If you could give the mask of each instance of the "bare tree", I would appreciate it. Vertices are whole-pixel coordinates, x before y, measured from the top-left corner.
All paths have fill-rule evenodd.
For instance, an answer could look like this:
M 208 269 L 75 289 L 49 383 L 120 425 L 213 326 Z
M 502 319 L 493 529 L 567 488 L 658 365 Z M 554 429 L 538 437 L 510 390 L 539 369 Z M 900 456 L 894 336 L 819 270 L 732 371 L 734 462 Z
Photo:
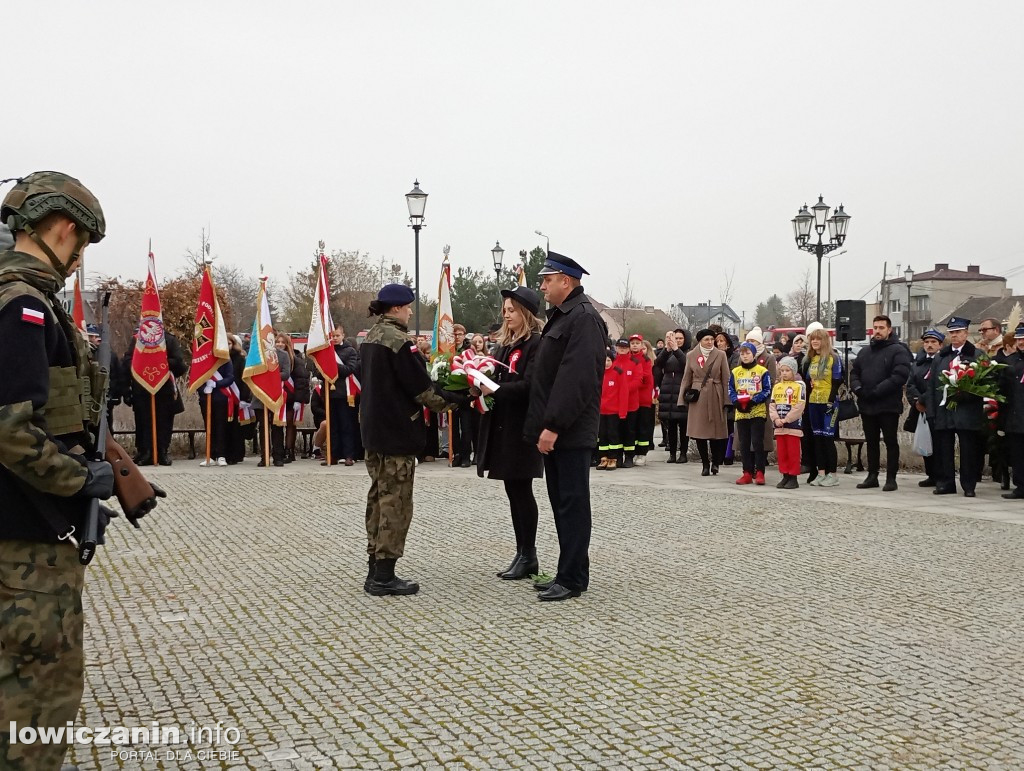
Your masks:
M 627 271 L 625 279 L 621 287 L 621 292 L 616 307 L 624 309 L 643 308 L 645 303 L 636 295 L 634 287 L 631 280 L 631 268 L 627 267 Z
M 816 294 L 811 280 L 810 269 L 806 269 L 803 275 L 801 286 L 786 295 L 785 308 L 787 316 L 797 325 L 806 327 L 811 321 L 815 320 L 817 310 L 816 305 Z
M 724 283 L 720 290 L 720 303 L 723 307 L 730 304 L 733 298 L 734 290 L 735 266 L 733 266 L 731 270 L 724 272 Z

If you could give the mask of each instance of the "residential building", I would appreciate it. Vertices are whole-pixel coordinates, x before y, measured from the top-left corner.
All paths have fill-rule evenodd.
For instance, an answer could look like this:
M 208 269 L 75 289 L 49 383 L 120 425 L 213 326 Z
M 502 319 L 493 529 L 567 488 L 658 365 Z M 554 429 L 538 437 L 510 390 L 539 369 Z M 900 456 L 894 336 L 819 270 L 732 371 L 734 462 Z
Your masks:
M 948 263 L 937 263 L 935 269 L 914 274 L 908 291 L 907 282 L 903 276 L 882 281 L 879 307 L 889 316 L 901 339 L 910 340 L 918 338 L 926 329 L 947 319 L 959 307 L 969 300 L 976 298 L 986 298 L 992 301 L 1011 296 L 1004 277 L 982 273 L 979 265 L 968 265 L 966 270 L 951 269 Z
M 680 303 L 672 306 L 673 315 L 678 318 L 682 317 L 686 321 L 682 326 L 693 331 L 716 324 L 722 327 L 724 331 L 739 336 L 742 321 L 741 317 L 727 304 L 714 305 L 709 303 L 699 303 L 695 305 L 687 305 Z
M 652 306 L 645 306 L 641 308 L 612 308 L 592 301 L 595 307 L 608 326 L 608 335 L 614 340 L 630 334 L 637 333 L 643 334 L 645 338 L 651 338 L 653 343 L 656 339 L 663 337 L 666 332 L 679 326 L 673 318 L 663 311 Z

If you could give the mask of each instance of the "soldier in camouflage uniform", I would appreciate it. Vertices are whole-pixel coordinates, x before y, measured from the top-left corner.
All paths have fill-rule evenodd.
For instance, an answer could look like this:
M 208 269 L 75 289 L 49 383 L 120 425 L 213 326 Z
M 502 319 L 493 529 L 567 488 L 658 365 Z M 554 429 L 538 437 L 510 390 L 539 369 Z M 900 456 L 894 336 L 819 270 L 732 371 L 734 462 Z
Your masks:
M 404 553 L 404 546 L 413 511 L 413 486 L 416 457 L 423 447 L 425 436 L 424 407 L 438 412 L 464 400 L 460 396 L 436 389 L 425 369 L 423 359 L 410 339 L 407 327 L 415 297 L 412 290 L 402 284 L 389 284 L 381 289 L 377 299 L 370 306 L 370 313 L 379 317 L 360 348 L 362 367 L 362 390 L 360 410 L 360 427 L 371 481 L 366 510 L 368 571 L 363 590 L 374 596 L 416 594 L 419 584 L 395 577 L 395 563 Z
M 81 535 L 90 498 L 110 498 L 114 475 L 108 462 L 84 460 L 83 454 L 95 447 L 89 428 L 98 425 L 104 397 L 104 375 L 90 362 L 87 344 L 55 296 L 79 262 L 86 245 L 103 239 L 105 223 L 98 201 L 78 180 L 55 172 L 39 172 L 17 181 L 0 206 L 0 216 L 15 237 L 14 247 L 0 252 L 0 439 L 0 744 L 1 769 L 59 769 L 68 745 L 14 742 L 8 732 L 11 722 L 20 727 L 60 727 L 76 719 L 84 685 L 82 592 L 85 571 L 79 560 L 76 537 Z

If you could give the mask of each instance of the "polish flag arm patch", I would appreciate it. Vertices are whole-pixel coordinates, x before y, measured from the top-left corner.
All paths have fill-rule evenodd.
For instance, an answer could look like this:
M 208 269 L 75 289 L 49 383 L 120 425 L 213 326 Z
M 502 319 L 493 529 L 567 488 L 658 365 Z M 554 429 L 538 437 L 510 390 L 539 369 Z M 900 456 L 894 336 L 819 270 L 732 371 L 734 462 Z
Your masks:
M 27 307 L 22 307 L 21 321 L 44 327 L 45 323 L 45 317 L 44 313 Z

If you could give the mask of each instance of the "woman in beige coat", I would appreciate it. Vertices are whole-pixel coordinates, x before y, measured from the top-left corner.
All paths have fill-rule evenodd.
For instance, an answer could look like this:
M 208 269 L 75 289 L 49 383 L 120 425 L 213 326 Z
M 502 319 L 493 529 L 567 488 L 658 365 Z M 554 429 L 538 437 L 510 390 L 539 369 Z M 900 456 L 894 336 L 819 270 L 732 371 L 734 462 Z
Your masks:
M 714 346 L 714 333 L 707 328 L 699 331 L 695 337 L 697 344 L 687 355 L 685 372 L 680 388 L 679 404 L 688 403 L 687 426 L 687 436 L 695 440 L 703 464 L 702 475 L 717 474 L 724 455 L 728 434 L 725 410 L 730 373 L 726 354 Z M 699 394 L 696 401 L 687 401 L 686 395 L 695 392 Z

